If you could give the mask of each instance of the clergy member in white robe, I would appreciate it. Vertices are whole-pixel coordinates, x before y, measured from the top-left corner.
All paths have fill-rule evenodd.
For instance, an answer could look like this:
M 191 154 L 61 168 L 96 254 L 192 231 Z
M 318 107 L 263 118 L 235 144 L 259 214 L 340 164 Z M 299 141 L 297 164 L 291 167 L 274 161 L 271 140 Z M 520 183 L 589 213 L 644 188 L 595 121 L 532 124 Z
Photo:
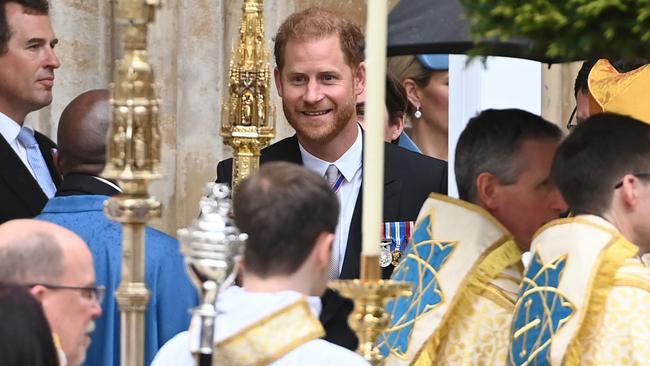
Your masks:
M 222 291 L 217 300 L 217 316 L 215 322 L 213 361 L 217 364 L 249 366 L 258 365 L 369 365 L 361 356 L 344 348 L 321 339 L 326 334 L 318 319 L 321 308 L 320 296 L 325 291 L 331 267 L 331 248 L 338 220 L 339 204 L 335 194 L 322 177 L 296 164 L 279 162 L 264 164 L 258 173 L 244 180 L 237 188 L 233 203 L 236 224 L 240 230 L 248 235 L 243 259 L 241 275 L 243 287 L 234 286 Z M 194 321 L 189 332 L 181 333 L 167 343 L 159 352 L 151 365 L 195 366 L 192 351 L 198 349 L 198 322 Z

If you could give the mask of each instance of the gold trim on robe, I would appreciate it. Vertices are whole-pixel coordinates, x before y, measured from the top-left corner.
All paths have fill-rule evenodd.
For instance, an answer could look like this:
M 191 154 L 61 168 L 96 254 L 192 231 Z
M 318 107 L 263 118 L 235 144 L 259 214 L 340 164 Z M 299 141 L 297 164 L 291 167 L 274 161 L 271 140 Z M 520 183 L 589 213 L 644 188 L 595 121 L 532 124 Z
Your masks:
M 325 332 L 317 317 L 312 312 L 306 298 L 303 297 L 298 301 L 279 310 L 253 323 L 227 338 L 219 342 L 216 346 L 216 364 L 221 365 L 256 366 L 266 365 L 279 359 L 288 353 L 308 342 L 324 336 Z
M 625 365 L 646 364 L 650 357 L 650 305 L 650 271 L 636 255 L 638 248 L 627 240 L 615 227 L 600 217 L 588 215 L 582 215 L 572 218 L 556 220 L 546 225 L 537 233 L 532 245 L 533 262 L 526 272 L 515 308 L 508 365 Z
M 511 317 L 515 299 L 522 274 L 521 253 L 512 236 L 498 221 L 482 208 L 463 201 L 432 193 L 421 209 L 408 249 L 393 275 L 393 279 L 414 282 L 414 294 L 409 298 L 398 299 L 386 306 L 392 316 L 390 329 L 380 338 L 379 345 L 383 353 L 388 355 L 385 365 L 480 364 L 505 364 Z

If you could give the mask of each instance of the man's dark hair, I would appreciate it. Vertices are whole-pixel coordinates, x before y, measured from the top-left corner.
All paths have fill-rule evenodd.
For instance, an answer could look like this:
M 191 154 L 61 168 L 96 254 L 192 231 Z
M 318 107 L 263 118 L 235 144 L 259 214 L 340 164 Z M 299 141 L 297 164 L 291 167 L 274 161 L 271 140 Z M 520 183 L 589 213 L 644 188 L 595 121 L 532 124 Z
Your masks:
M 328 185 L 324 178 L 301 166 L 285 162 L 273 162 L 262 165 L 258 173 L 245 179 L 236 189 L 233 202 L 235 221 L 240 230 L 248 234 L 244 257 L 245 269 L 263 278 L 276 275 L 288 275 L 294 273 L 312 252 L 317 238 L 323 232 L 334 233 L 338 220 L 339 206 L 337 197 Z
M 650 173 L 650 126 L 642 122 L 629 117 L 610 113 L 601 113 L 591 117 L 577 127 L 558 148 L 550 175 L 572 211 L 577 214 L 590 214 L 601 215 L 610 208 L 614 187 L 625 174 Z
M 386 75 L 386 89 L 385 102 L 389 118 L 388 125 L 394 125 L 399 119 L 403 117 L 406 112 L 408 101 L 406 91 L 402 85 L 395 77 L 388 73 Z
M 522 145 L 526 140 L 546 140 L 559 141 L 563 134 L 557 126 L 532 113 L 517 109 L 508 109 L 502 110 L 490 109 L 482 112 L 470 120 L 458 140 L 455 156 L 455 171 L 459 197 L 466 201 L 475 203 L 477 199 L 476 182 L 478 176 L 484 172 L 488 172 L 497 177 L 502 184 L 512 184 L 516 182 L 524 165 L 517 159 Z
M 595 64 L 598 60 L 597 59 L 585 60 L 582 65 L 577 74 L 574 85 L 574 97 L 577 97 L 578 93 L 581 92 L 589 91 L 588 81 L 588 77 L 591 70 Z
M 12 284 L 0 283 L 0 320 L 3 324 L 0 328 L 0 351 L 3 366 L 55 366 L 59 365 L 57 353 L 50 328 L 41 305 L 29 292 L 25 286 Z
M 8 47 L 8 43 L 14 31 L 9 26 L 6 11 L 6 5 L 10 3 L 16 3 L 22 5 L 25 9 L 26 13 L 41 15 L 47 15 L 49 12 L 49 4 L 47 0 L 0 0 L 0 56 L 7 52 Z
M 637 59 L 623 60 L 615 60 L 610 63 L 616 68 L 618 72 L 622 73 L 626 73 L 636 69 L 649 63 L 650 63 L 650 60 L 642 58 L 635 58 Z

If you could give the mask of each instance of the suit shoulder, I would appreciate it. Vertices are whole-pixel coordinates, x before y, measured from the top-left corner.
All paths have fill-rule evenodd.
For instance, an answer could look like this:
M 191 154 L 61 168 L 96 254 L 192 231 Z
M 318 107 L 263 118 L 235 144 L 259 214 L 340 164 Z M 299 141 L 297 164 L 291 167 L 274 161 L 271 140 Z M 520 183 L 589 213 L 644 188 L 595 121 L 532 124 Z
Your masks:
M 399 165 L 403 166 L 404 162 L 408 162 L 408 166 L 405 167 L 410 169 L 413 165 L 447 170 L 447 162 L 402 148 L 393 144 L 386 143 L 385 146 L 386 156 L 393 165 Z

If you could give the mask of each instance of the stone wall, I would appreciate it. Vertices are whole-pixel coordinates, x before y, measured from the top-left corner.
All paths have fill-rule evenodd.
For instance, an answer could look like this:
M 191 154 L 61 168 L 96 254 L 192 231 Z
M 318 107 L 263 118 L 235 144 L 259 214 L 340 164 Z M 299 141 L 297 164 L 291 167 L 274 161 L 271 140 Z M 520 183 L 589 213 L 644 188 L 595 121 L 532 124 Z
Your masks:
M 205 182 L 214 181 L 217 162 L 231 155 L 230 148 L 223 145 L 218 133 L 228 65 L 231 51 L 238 43 L 238 29 L 241 16 L 241 0 L 164 0 L 164 5 L 156 12 L 156 21 L 150 28 L 149 49 L 162 101 L 160 114 L 163 140 L 163 162 L 164 178 L 154 183 L 150 191 L 164 204 L 163 218 L 152 222 L 154 226 L 174 235 L 177 228 L 188 225 L 198 213 L 198 202 Z M 58 120 L 61 112 L 70 100 L 85 90 L 107 87 L 111 77 L 112 60 L 119 56 L 119 46 L 111 16 L 115 0 L 50 0 L 52 4 L 52 18 L 54 29 L 60 41 L 57 51 L 63 65 L 56 73 L 53 105 L 29 116 L 29 123 L 55 139 Z M 265 4 L 267 40 L 270 49 L 272 36 L 283 19 L 292 12 L 315 4 L 342 11 L 365 27 L 365 1 L 358 0 L 267 0 Z M 277 138 L 283 138 L 293 133 L 283 117 L 277 93 L 272 93 L 272 100 L 276 106 Z M 548 91 L 550 109 L 561 109 L 560 116 L 567 109 L 553 101 L 567 93 Z M 556 81 L 549 88 L 566 88 Z M 391 7 L 398 0 L 389 0 Z

